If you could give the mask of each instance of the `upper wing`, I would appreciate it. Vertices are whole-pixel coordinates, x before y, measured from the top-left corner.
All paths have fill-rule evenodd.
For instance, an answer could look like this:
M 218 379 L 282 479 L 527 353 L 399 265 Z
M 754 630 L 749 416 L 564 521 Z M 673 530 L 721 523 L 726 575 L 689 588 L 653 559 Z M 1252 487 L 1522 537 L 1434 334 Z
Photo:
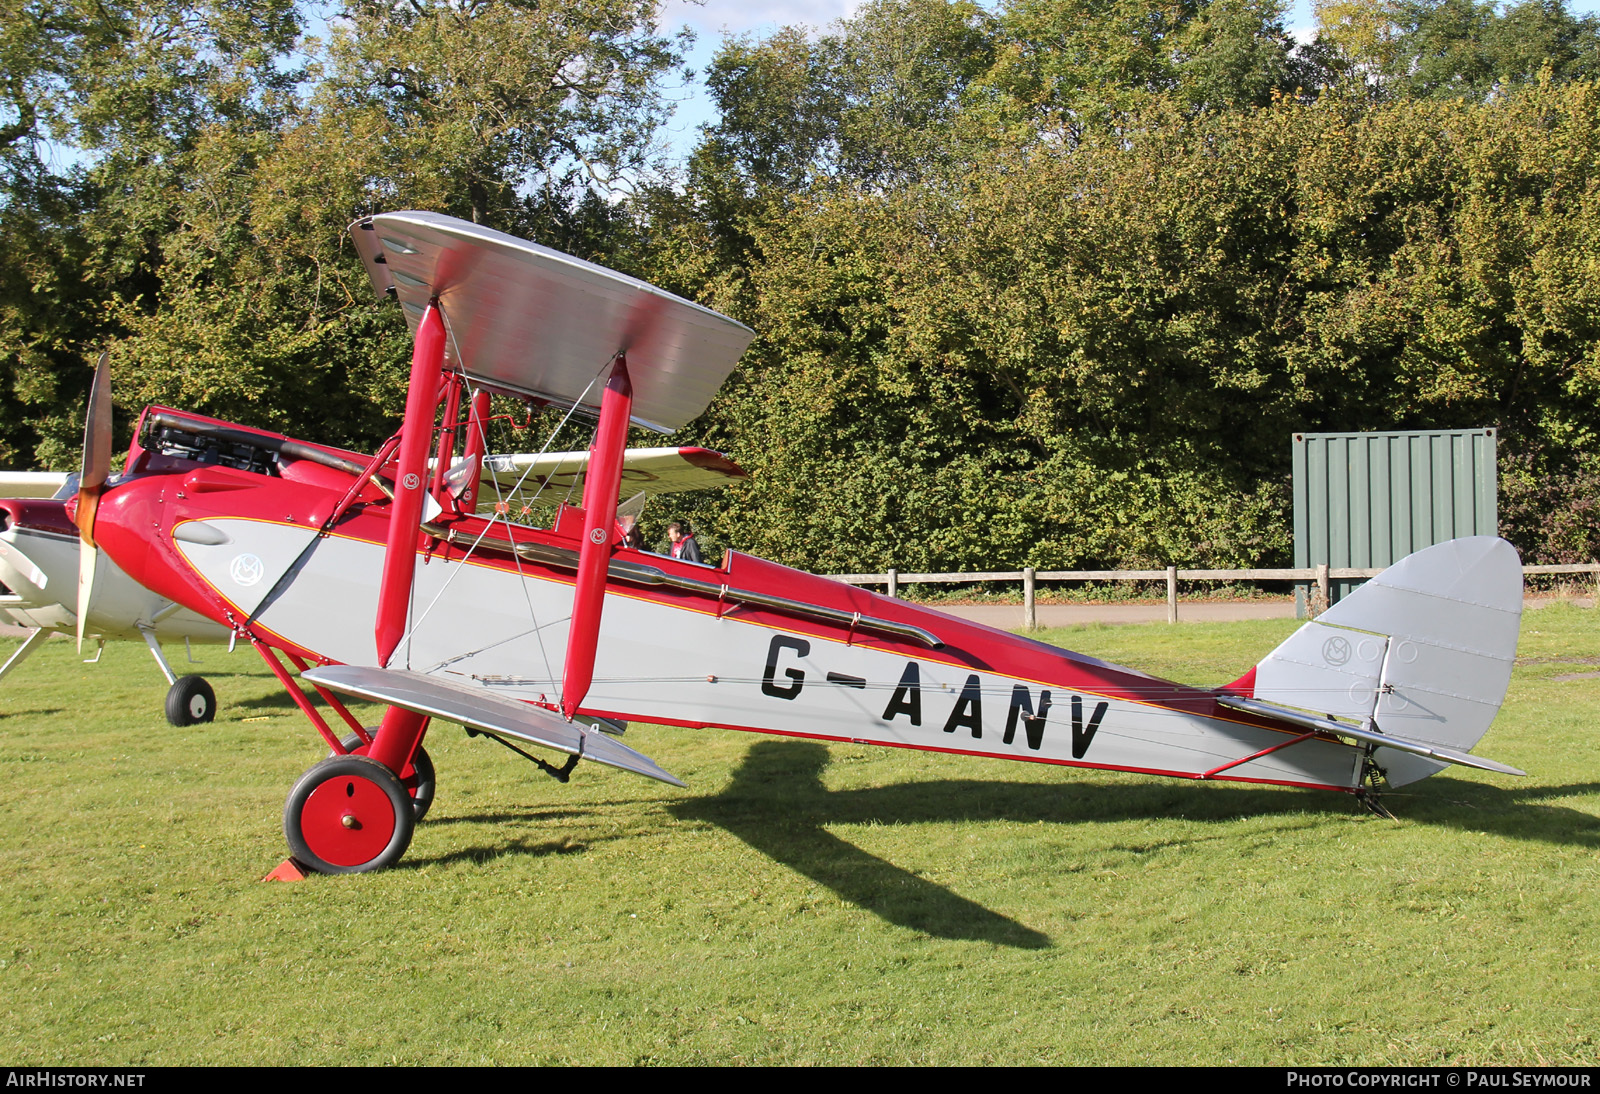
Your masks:
M 454 218 L 426 212 L 398 212 L 361 219 L 350 227 L 354 242 L 379 293 L 397 297 L 414 331 L 431 298 L 438 297 L 448 334 L 446 356 L 451 365 L 491 387 L 564 405 L 598 406 L 609 362 L 619 353 L 627 354 L 635 423 L 664 432 L 676 430 L 701 413 L 734 366 L 755 332 L 726 316 L 625 275 L 524 240 Z

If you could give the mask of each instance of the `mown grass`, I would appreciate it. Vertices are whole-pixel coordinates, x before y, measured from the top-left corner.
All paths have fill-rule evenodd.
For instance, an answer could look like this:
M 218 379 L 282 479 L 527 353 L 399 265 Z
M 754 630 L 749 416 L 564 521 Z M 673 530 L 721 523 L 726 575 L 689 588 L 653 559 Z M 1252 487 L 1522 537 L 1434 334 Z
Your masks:
M 284 855 L 278 815 L 290 784 L 319 754 L 315 738 L 247 653 L 205 655 L 223 708 L 213 726 L 175 731 L 159 714 L 164 685 L 137 646 L 109 646 L 101 666 L 79 665 L 68 642 L 53 642 L 0 691 L 0 1008 L 0 1058 L 11 1064 L 338 1063 L 1595 1063 L 1596 1055 L 1600 765 L 1593 726 L 1600 674 L 1600 615 L 1559 606 L 1528 614 L 1512 696 L 1481 751 L 1532 772 L 1528 780 L 1455 770 L 1390 796 L 1397 822 L 1366 815 L 1343 795 L 1157 779 L 725 733 L 636 726 L 627 738 L 691 784 L 686 792 L 586 765 L 563 787 L 491 744 L 443 726 L 429 741 L 442 777 L 438 802 L 398 870 L 284 886 L 257 881 Z M 1249 623 L 1072 628 L 1047 638 L 1194 683 L 1231 680 L 1292 628 L 1292 620 Z

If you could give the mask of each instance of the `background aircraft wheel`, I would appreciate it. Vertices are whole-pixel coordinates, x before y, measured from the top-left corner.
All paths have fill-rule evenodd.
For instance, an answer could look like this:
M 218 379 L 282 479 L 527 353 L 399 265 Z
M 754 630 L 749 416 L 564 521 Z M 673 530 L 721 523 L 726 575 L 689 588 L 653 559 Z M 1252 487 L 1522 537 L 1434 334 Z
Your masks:
M 420 822 L 431 808 L 435 790 L 435 770 L 430 758 L 424 747 L 419 745 L 410 763 L 401 773 L 401 781 L 412 797 L 415 821 Z M 365 755 L 368 746 L 353 732 L 342 739 L 342 745 L 350 754 Z M 367 727 L 368 736 L 376 733 L 378 727 Z
M 365 756 L 334 756 L 318 762 L 300 778 L 287 799 L 284 812 L 284 832 L 293 857 L 319 873 L 338 874 L 362 872 L 385 868 L 399 861 L 408 847 L 414 831 L 414 808 L 409 792 L 389 769 Z
M 217 706 L 213 689 L 203 677 L 196 675 L 190 675 L 178 678 L 168 691 L 165 703 L 165 713 L 170 724 L 180 727 L 211 722 Z

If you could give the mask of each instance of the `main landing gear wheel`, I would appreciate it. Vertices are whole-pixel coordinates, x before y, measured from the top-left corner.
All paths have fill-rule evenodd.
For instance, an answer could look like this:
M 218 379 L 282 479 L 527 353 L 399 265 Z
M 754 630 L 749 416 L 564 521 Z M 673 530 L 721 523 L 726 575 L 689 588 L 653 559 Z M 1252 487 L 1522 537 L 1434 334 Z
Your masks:
M 284 809 L 284 832 L 293 857 L 308 868 L 327 874 L 355 873 L 386 868 L 399 861 L 408 847 L 414 831 L 414 808 L 409 791 L 389 769 L 365 756 L 347 755 L 323 759 L 306 772 L 291 791 Z
M 435 770 L 430 758 L 424 747 L 418 746 L 411 761 L 401 772 L 400 780 L 411 795 L 414 809 L 414 820 L 419 823 L 430 810 L 435 791 Z M 364 756 L 370 746 L 362 742 L 359 736 L 353 733 L 344 737 L 341 742 L 347 753 Z M 368 731 L 369 736 L 376 733 L 376 727 L 370 727 Z
M 216 708 L 216 701 L 213 689 L 203 677 L 196 675 L 190 675 L 178 678 L 168 691 L 165 703 L 165 713 L 170 725 L 181 727 L 212 722 Z

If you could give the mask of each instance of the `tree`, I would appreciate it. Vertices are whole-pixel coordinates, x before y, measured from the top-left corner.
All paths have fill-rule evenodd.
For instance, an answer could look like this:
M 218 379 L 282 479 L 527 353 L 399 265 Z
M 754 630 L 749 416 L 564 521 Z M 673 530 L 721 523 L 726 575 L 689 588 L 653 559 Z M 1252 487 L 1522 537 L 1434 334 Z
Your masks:
M 1402 51 L 1398 41 L 1399 0 L 1319 0 L 1314 6 L 1317 19 L 1319 53 L 1330 81 L 1349 80 L 1364 88 L 1378 89 L 1397 72 Z
M 1088 132 L 1115 130 L 1125 116 L 1159 97 L 1173 95 L 1191 112 L 1267 104 L 1275 93 L 1292 95 L 1308 78 L 1293 54 L 1293 42 L 1282 23 L 1284 6 L 1276 0 L 1169 0 L 1156 4 L 1132 0 L 1009 0 L 998 16 L 1002 32 L 997 62 L 981 83 L 1003 94 L 1015 108 L 1049 130 L 1064 129 L 1071 139 Z
M 74 2 L 52 5 L 25 2 L 11 3 L 0 28 L 1 84 L 14 116 L 6 119 L 0 156 L 0 232 L 8 246 L 8 264 L 0 279 L 0 372 L 6 376 L 4 437 L 12 459 L 67 465 L 75 461 L 78 410 L 90 374 L 86 363 L 118 328 L 105 306 L 110 298 L 137 299 L 152 289 L 171 225 L 170 196 L 183 191 L 187 161 L 208 128 L 266 126 L 298 74 L 282 62 L 293 43 L 299 21 L 288 0 L 261 3 Z M 65 168 L 47 166 L 52 159 L 69 161 Z
M 1558 83 L 1600 75 L 1600 18 L 1572 16 L 1564 0 L 1527 0 L 1501 8 L 1492 0 L 1331 0 L 1317 8 L 1320 26 L 1318 50 L 1329 70 L 1328 79 L 1357 79 L 1372 93 L 1387 97 L 1488 99 L 1547 76 Z
M 850 571 L 894 565 L 926 568 L 1269 563 L 1287 558 L 1288 437 L 1296 431 L 1498 427 L 1504 452 L 1519 464 L 1514 527 L 1524 550 L 1573 553 L 1600 539 L 1591 514 L 1562 523 L 1550 507 L 1588 487 L 1600 425 L 1600 200 L 1600 86 L 1538 83 L 1487 103 L 1403 99 L 1375 104 L 1340 95 L 1257 110 L 1191 113 L 1175 97 L 1150 103 L 1117 133 L 998 149 L 966 168 L 886 190 L 842 183 L 812 186 L 753 226 L 739 313 L 760 332 L 735 380 L 688 436 L 733 452 L 756 472 L 750 485 L 707 502 L 703 521 L 779 560 Z
M 785 28 L 766 39 L 734 38 L 725 43 L 708 69 L 707 84 L 719 108 L 720 120 L 708 128 L 696 153 L 695 178 L 716 187 L 719 176 L 751 192 L 794 193 L 818 178 L 852 179 L 869 186 L 894 186 L 923 176 L 954 157 L 960 147 L 951 130 L 967 88 L 993 61 L 992 26 L 983 9 L 968 0 L 872 0 L 812 43 L 801 29 Z
M 516 204 L 519 194 L 560 178 L 575 164 L 601 187 L 626 186 L 629 176 L 652 164 L 654 132 L 669 110 L 660 93 L 659 80 L 681 64 L 685 38 L 671 39 L 654 32 L 655 0 L 494 0 L 490 3 L 419 0 L 398 4 L 367 0 L 350 0 L 331 34 L 329 79 L 319 90 L 319 109 L 324 113 L 365 115 L 385 152 L 385 165 L 409 174 L 435 174 L 452 208 L 478 222 L 496 223 Z
M 627 241 L 615 217 L 588 193 L 598 185 L 622 186 L 650 158 L 652 130 L 664 111 L 658 83 L 679 59 L 674 43 L 653 30 L 654 5 L 646 0 L 382 4 L 353 0 L 330 25 L 330 40 L 308 72 L 302 94 L 267 100 L 273 112 L 207 124 L 183 153 L 185 184 L 152 194 L 150 223 L 161 225 L 160 258 L 142 292 L 116 294 L 110 309 L 123 333 L 119 349 L 121 389 L 129 401 L 169 403 L 338 443 L 370 444 L 391 426 L 405 389 L 405 325 L 393 306 L 377 301 L 345 235 L 351 221 L 364 214 L 409 206 L 450 213 L 519 234 L 569 233 L 568 243 L 601 246 Z

